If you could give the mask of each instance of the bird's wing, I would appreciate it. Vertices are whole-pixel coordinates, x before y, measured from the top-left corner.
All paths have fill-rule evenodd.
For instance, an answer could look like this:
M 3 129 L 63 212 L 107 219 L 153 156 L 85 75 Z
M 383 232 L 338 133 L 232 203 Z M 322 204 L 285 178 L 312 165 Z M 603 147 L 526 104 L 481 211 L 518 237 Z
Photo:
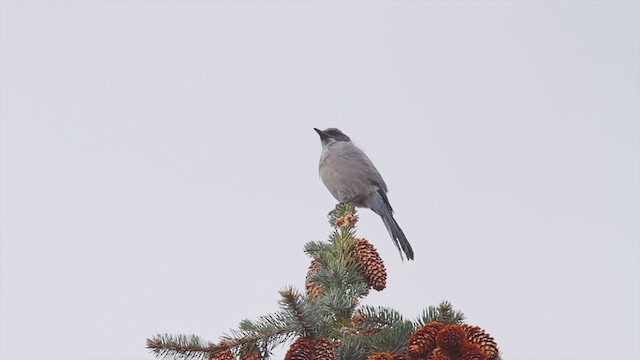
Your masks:
M 388 190 L 387 185 L 377 169 L 367 155 L 360 149 L 354 145 L 350 144 L 352 146 L 348 147 L 349 158 L 353 159 L 354 165 L 358 167 L 362 172 L 368 182 L 374 185 L 383 190 L 385 194 Z
M 386 193 L 388 192 L 387 186 L 384 180 L 379 172 L 365 153 L 361 150 L 355 146 L 352 147 L 360 154 L 354 157 L 359 158 L 361 162 L 367 165 L 364 172 L 369 183 L 377 187 L 377 191 L 380 196 L 385 204 L 388 208 L 391 213 L 394 213 Z

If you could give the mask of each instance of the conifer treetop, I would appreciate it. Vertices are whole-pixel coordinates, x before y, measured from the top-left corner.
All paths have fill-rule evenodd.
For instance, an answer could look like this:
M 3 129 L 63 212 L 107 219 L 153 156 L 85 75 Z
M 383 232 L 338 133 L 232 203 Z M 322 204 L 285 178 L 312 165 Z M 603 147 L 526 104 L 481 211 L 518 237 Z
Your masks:
M 146 347 L 158 357 L 172 359 L 248 360 L 271 359 L 273 348 L 293 341 L 284 360 L 321 360 L 432 359 L 440 358 L 450 360 L 499 360 L 499 352 L 494 339 L 478 327 L 463 324 L 464 315 L 445 301 L 436 306 L 429 306 L 414 320 L 405 319 L 398 311 L 388 307 L 363 305 L 362 301 L 372 289 L 380 292 L 386 287 L 387 275 L 383 261 L 373 245 L 366 240 L 355 237 L 358 218 L 355 207 L 348 204 L 338 204 L 329 216 L 329 222 L 333 229 L 327 241 L 312 241 L 305 244 L 304 252 L 313 259 L 306 273 L 304 294 L 289 285 L 280 291 L 279 311 L 261 316 L 255 320 L 242 320 L 238 327 L 221 336 L 218 342 L 207 341 L 195 335 L 159 334 L 147 339 Z

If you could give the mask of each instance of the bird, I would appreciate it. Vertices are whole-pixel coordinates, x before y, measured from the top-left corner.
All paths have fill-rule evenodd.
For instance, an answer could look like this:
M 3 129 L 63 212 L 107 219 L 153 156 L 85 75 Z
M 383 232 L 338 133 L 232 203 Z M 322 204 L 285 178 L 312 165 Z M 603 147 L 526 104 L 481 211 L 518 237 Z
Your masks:
M 361 208 L 368 208 L 380 216 L 403 260 L 403 252 L 408 260 L 414 260 L 414 252 L 404 233 L 393 216 L 393 211 L 387 195 L 388 189 L 386 184 L 379 172 L 365 153 L 354 144 L 349 137 L 337 128 L 330 128 L 323 130 L 314 128 L 320 137 L 322 148 L 319 164 L 319 171 L 321 180 L 335 199 L 342 203 L 348 203 Z

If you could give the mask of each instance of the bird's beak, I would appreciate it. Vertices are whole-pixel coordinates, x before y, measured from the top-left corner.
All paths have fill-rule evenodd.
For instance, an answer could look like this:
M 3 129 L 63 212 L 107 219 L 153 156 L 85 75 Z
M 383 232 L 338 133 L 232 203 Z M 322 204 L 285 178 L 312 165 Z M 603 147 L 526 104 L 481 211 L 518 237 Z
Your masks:
M 316 128 L 313 129 L 319 134 L 319 135 L 321 139 L 327 138 L 329 136 L 326 133 L 321 130 L 320 130 Z

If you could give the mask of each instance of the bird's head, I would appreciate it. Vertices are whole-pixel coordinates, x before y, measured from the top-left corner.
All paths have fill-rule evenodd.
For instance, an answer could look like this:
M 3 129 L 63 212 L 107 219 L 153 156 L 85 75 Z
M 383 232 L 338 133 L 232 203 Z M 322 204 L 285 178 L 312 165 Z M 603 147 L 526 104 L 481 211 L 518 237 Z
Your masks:
M 316 128 L 313 129 L 319 134 L 323 147 L 335 142 L 349 142 L 350 138 L 337 128 L 328 128 L 324 130 L 320 130 Z

